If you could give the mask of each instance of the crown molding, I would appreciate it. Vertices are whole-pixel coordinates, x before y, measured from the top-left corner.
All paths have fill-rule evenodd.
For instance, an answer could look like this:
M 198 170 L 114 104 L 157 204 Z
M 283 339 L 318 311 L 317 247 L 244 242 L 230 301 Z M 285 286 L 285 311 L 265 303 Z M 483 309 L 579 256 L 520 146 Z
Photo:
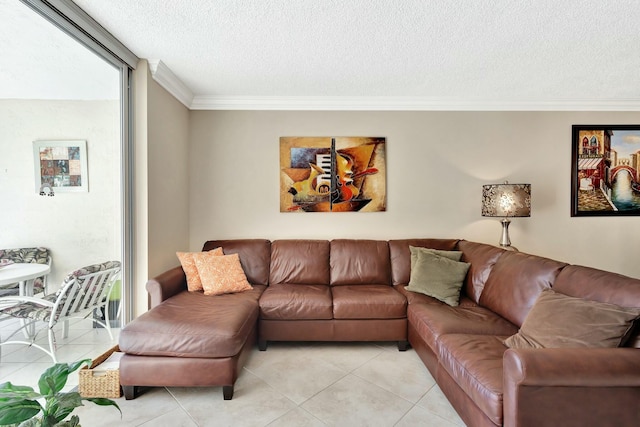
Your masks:
M 640 99 L 551 99 L 505 100 L 471 98 L 467 99 L 422 97 L 358 96 L 195 96 L 189 88 L 160 60 L 148 60 L 149 66 L 153 79 L 187 107 L 192 110 L 277 110 L 308 111 L 622 111 L 640 111 Z
M 194 95 L 188 87 L 160 60 L 148 60 L 149 68 L 153 79 L 184 105 L 188 108 L 191 108 L 191 105 L 194 99 Z
M 524 100 L 520 101 L 512 100 L 462 99 L 418 97 L 373 97 L 331 96 L 259 96 L 255 97 L 195 96 L 190 106 L 191 110 L 325 110 L 348 111 L 640 111 L 640 99 L 574 99 Z

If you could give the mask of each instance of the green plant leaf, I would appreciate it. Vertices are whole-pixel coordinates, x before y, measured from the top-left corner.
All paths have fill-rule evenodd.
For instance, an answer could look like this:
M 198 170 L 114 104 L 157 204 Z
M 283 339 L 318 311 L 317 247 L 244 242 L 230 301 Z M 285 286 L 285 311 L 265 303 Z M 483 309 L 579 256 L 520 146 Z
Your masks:
M 40 394 L 36 393 L 32 387 L 26 386 L 13 385 L 11 382 L 7 382 L 0 384 L 0 402 L 10 399 L 18 398 L 27 399 L 39 398 L 42 396 Z
M 84 365 L 90 366 L 93 360 L 89 359 L 84 359 L 82 360 L 68 364 L 69 373 L 74 372 L 80 368 Z
M 44 371 L 38 382 L 40 393 L 36 393 L 33 388 L 26 386 L 16 386 L 9 382 L 0 384 L 0 425 L 8 425 L 22 427 L 80 427 L 79 417 L 73 414 L 69 420 L 63 420 L 71 414 L 76 407 L 83 405 L 82 400 L 86 400 L 102 406 L 114 406 L 122 413 L 118 405 L 110 399 L 102 398 L 91 398 L 83 399 L 78 392 L 61 393 L 62 388 L 66 385 L 69 374 L 75 371 L 84 365 L 90 365 L 92 359 L 86 359 L 70 364 L 55 364 Z M 30 400 L 44 398 L 46 402 L 44 407 L 36 400 Z M 39 419 L 37 415 L 42 411 L 42 415 Z
M 51 427 L 55 426 L 58 422 L 52 415 L 49 415 L 45 414 L 42 418 L 40 425 L 40 427 Z
M 40 419 L 36 417 L 34 417 L 19 424 L 18 427 L 40 427 Z
M 56 394 L 55 398 L 57 402 L 55 409 L 51 409 L 56 411 L 51 414 L 57 422 L 64 420 L 75 408 L 79 406 L 83 406 L 81 397 L 79 393 L 75 392 L 71 392 L 67 393 L 60 393 Z
M 53 395 L 62 389 L 66 383 L 69 373 L 67 364 L 55 364 L 43 372 L 38 382 L 39 390 L 42 395 Z
M 69 374 L 80 368 L 84 364 L 90 365 L 92 359 L 86 359 L 70 364 L 58 363 L 45 370 L 41 376 L 38 383 L 41 395 L 52 395 L 61 391 L 65 385 Z
M 121 415 L 123 413 L 116 402 L 110 399 L 106 398 L 85 398 L 84 400 L 90 401 L 98 405 L 103 406 L 115 406 L 119 411 Z
M 37 415 L 42 409 L 41 405 L 36 401 L 20 399 L 4 401 L 0 407 L 0 425 L 3 425 L 19 423 Z
M 75 415 L 74 414 L 69 420 L 58 423 L 53 427 L 80 427 L 79 421 L 79 417 Z

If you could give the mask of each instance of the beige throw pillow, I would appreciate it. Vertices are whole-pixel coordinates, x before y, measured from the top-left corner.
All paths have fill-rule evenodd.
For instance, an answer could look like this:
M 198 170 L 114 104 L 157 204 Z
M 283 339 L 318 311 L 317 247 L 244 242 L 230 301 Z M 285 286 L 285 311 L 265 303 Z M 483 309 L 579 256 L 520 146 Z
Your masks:
M 624 308 L 616 305 L 567 296 L 556 292 L 550 289 L 545 289 L 541 293 L 526 317 L 518 333 L 505 340 L 504 344 L 510 348 L 603 348 L 617 347 L 623 344 L 634 323 L 640 314 L 640 309 Z
M 437 299 L 451 306 L 457 306 L 459 302 L 461 289 L 470 264 L 453 260 L 435 253 L 423 251 L 417 251 L 415 262 L 411 270 L 410 281 L 408 285 L 404 288 L 409 291 L 421 293 Z
M 239 254 L 235 254 L 212 257 L 208 259 L 195 257 L 195 262 L 202 284 L 205 295 L 219 295 L 227 293 L 234 293 L 253 289 L 249 283 L 243 270 L 239 258 Z
M 222 256 L 224 255 L 222 247 L 218 247 L 210 251 L 200 252 L 176 252 L 176 254 L 179 259 L 186 276 L 188 290 L 192 292 L 203 291 L 202 283 L 195 263 L 195 258 L 198 257 L 207 258 L 215 256 Z

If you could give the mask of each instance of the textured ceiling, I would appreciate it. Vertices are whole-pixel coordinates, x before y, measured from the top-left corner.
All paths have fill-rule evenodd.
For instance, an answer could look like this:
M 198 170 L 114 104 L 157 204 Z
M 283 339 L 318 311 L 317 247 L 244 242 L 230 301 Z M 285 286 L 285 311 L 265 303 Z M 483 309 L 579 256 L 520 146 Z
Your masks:
M 628 102 L 640 106 L 640 3 L 636 0 L 546 0 L 526 1 L 500 0 L 198 0 L 112 0 L 108 1 L 74 0 L 84 10 L 141 58 L 162 61 L 198 100 L 282 97 L 302 97 L 337 100 L 358 97 L 370 98 L 428 100 L 434 104 L 451 102 L 535 104 L 586 101 L 616 105 Z
M 0 99 L 71 99 L 86 100 L 119 98 L 119 72 L 114 68 L 75 41 L 17 0 L 0 0 L 0 46 L 2 46 L 0 58 Z
M 164 2 L 152 0 L 119 0 L 109 1 L 73 0 L 141 58 L 162 60 L 196 96 L 247 97 L 272 96 L 351 96 L 420 97 L 447 100 L 502 100 L 506 101 L 549 100 L 627 100 L 640 98 L 640 3 L 635 0 L 596 1 L 558 0 L 517 1 L 509 0 L 247 0 L 175 0 Z

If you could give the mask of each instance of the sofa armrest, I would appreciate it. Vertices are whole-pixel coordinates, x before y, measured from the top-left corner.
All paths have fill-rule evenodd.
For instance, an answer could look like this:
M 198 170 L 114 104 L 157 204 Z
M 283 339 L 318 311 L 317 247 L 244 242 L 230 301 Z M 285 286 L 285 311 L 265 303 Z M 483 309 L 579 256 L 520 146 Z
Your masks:
M 179 266 L 165 272 L 154 278 L 149 280 L 146 284 L 146 289 L 150 297 L 150 309 L 158 305 L 163 301 L 182 291 L 187 289 L 186 282 L 186 276 L 181 266 Z
M 637 406 L 640 401 L 640 350 L 631 348 L 595 349 L 508 349 L 503 356 L 503 401 L 505 426 L 520 426 L 560 425 L 567 426 L 604 425 L 628 426 L 640 424 L 640 411 Z

